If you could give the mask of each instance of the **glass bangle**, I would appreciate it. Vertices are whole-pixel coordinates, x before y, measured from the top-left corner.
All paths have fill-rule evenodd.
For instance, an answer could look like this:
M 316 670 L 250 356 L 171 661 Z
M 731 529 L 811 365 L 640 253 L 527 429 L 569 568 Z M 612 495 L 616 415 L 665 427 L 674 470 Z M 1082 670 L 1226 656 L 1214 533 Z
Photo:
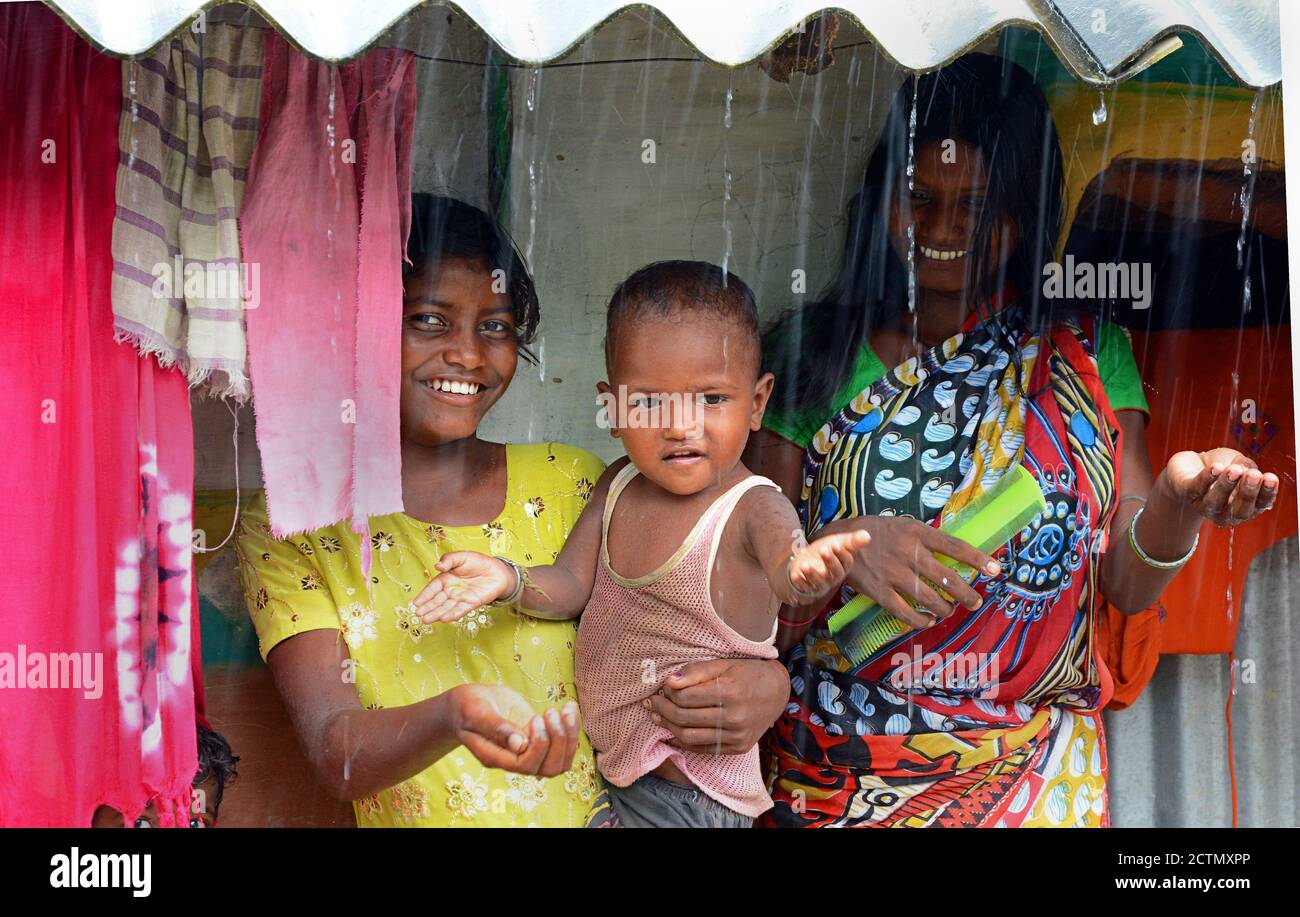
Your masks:
M 523 572 L 518 564 L 506 557 L 496 556 L 497 559 L 508 565 L 514 571 L 516 578 L 516 584 L 511 593 L 489 603 L 490 607 L 500 607 L 514 604 L 518 601 L 524 590 L 524 579 Z
M 1133 516 L 1128 527 L 1129 542 L 1134 552 L 1147 566 L 1161 570 L 1175 570 L 1181 568 L 1191 559 L 1199 544 L 1199 531 L 1197 534 L 1192 545 L 1183 557 L 1173 561 L 1163 561 L 1152 558 L 1142 548 L 1139 544 L 1136 537 L 1136 525 L 1146 508 L 1144 504 Z

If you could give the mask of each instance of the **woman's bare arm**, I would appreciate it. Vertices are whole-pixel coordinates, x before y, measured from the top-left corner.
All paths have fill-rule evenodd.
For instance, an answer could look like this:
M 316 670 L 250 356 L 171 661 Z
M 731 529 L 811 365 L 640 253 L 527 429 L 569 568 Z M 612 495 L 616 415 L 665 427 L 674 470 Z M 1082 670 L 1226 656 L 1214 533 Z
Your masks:
M 1127 544 L 1128 526 L 1139 508 L 1150 500 L 1155 477 L 1149 459 L 1145 429 L 1145 419 L 1140 411 L 1124 410 L 1115 412 L 1122 434 L 1123 449 L 1119 460 L 1120 502 L 1113 516 L 1107 539 L 1106 553 L 1101 562 L 1101 590 L 1110 602 L 1128 614 L 1143 610 L 1155 602 L 1175 571 L 1162 571 L 1143 565 Z M 1184 519 L 1178 506 L 1166 506 L 1164 500 L 1158 498 L 1147 512 L 1164 518 L 1168 531 L 1162 532 L 1159 544 L 1152 537 L 1150 550 L 1157 551 L 1158 556 L 1179 556 L 1190 547 L 1200 523 L 1199 513 Z
M 373 710 L 362 708 L 351 676 L 353 663 L 337 630 L 322 629 L 300 633 L 274 646 L 267 659 L 277 689 L 308 760 L 318 780 L 340 799 L 353 800 L 370 796 L 420 773 L 454 748 L 464 744 L 485 766 L 548 776 L 564 772 L 571 762 L 579 737 L 576 708 L 547 711 L 544 721 L 512 690 L 482 685 L 463 685 L 411 705 Z

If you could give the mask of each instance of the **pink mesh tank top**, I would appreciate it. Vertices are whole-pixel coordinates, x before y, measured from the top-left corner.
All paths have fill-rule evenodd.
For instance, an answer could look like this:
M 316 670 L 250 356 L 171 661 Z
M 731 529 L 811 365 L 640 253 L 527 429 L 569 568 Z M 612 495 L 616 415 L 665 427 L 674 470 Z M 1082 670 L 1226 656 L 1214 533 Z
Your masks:
M 635 579 L 622 578 L 610 568 L 607 544 L 609 522 L 620 493 L 638 472 L 630 463 L 612 481 L 603 514 L 601 557 L 590 600 L 581 618 L 576 649 L 576 682 L 586 730 L 603 777 L 616 786 L 625 787 L 669 759 L 705 794 L 742 815 L 755 817 L 773 805 L 761 778 L 758 747 L 740 755 L 708 755 L 680 751 L 667 744 L 672 733 L 653 722 L 641 702 L 657 692 L 666 677 L 689 663 L 724 658 L 776 658 L 774 621 L 772 634 L 763 642 L 750 641 L 721 620 L 710 599 L 710 576 L 725 524 L 742 495 L 755 486 L 777 486 L 764 477 L 752 476 L 735 485 L 708 507 L 677 551 L 655 571 Z

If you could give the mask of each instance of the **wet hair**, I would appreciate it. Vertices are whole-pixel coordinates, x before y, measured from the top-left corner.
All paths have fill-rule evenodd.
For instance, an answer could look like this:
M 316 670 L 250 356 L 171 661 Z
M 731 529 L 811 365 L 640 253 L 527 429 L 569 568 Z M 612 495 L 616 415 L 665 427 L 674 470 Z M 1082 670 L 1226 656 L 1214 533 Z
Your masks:
M 521 254 L 506 232 L 485 212 L 463 201 L 439 195 L 417 193 L 412 195 L 412 223 L 407 249 L 408 264 L 403 267 L 404 278 L 444 259 L 458 258 L 485 264 L 489 271 L 501 271 L 506 291 L 511 299 L 520 355 L 529 362 L 537 362 L 529 347 L 534 338 L 540 319 L 540 306 L 533 279 Z
M 211 808 L 214 819 L 219 810 L 226 785 L 235 779 L 237 775 L 236 767 L 240 759 L 234 754 L 228 741 L 220 734 L 206 727 L 200 723 L 196 723 L 198 760 L 198 770 L 193 781 L 193 786 L 198 787 L 210 780 L 215 784 L 215 796 Z
M 617 333 L 629 322 L 665 319 L 680 316 L 705 316 L 726 321 L 737 329 L 743 350 L 752 357 L 756 377 L 760 366 L 761 343 L 757 305 L 753 292 L 740 278 L 716 265 L 704 261 L 666 260 L 647 265 L 634 272 L 615 289 L 607 308 L 605 348 L 607 366 L 611 365 Z
M 1058 135 L 1045 97 L 1028 72 L 1008 59 L 972 52 L 936 72 L 907 80 L 896 94 L 880 138 L 868 162 L 862 186 L 848 206 L 845 244 L 839 273 L 817 300 L 786 312 L 765 337 L 765 367 L 777 376 L 772 402 L 780 411 L 835 410 L 833 400 L 852 373 L 858 356 L 872 329 L 892 325 L 907 308 L 907 268 L 889 245 L 889 218 L 894 196 L 906 180 L 910 123 L 915 98 L 914 150 L 949 139 L 963 140 L 980 151 L 988 181 L 985 200 L 972 234 L 970 275 L 979 286 L 970 292 L 979 310 L 1008 282 L 1015 290 L 1026 321 L 1039 328 L 1053 319 L 1040 293 L 1044 267 L 1053 259 L 1063 217 L 1063 160 Z M 1020 239 L 1005 264 L 998 267 L 991 243 L 995 224 L 1005 216 L 1017 225 Z

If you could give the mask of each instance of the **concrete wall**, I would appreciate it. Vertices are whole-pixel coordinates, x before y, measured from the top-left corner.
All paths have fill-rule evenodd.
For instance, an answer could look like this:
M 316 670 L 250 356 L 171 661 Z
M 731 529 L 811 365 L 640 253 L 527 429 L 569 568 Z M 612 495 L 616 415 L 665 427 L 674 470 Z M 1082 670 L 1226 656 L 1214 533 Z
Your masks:
M 634 270 L 656 259 L 689 258 L 724 264 L 754 288 L 765 319 L 800 300 L 792 294 L 792 270 L 804 270 L 810 295 L 825 285 L 838 265 L 846 200 L 857 190 L 868 153 L 881 127 L 886 105 L 903 76 L 867 46 L 838 52 L 835 64 L 814 78 L 795 73 L 787 85 L 772 80 L 756 64 L 732 69 L 693 60 L 698 55 L 658 18 L 630 11 L 609 23 L 555 66 L 516 71 L 512 94 L 513 132 L 510 178 L 510 229 L 534 266 L 542 307 L 539 367 L 525 367 L 484 426 L 488 437 L 562 440 L 588 448 L 610 461 L 623 451 L 595 422 L 595 383 L 604 378 L 603 342 L 605 305 L 616 284 Z M 647 140 L 654 143 L 654 163 L 643 162 Z M 854 41 L 846 28 L 838 41 Z
M 1240 826 L 1294 827 L 1300 824 L 1300 678 L 1296 665 L 1300 652 L 1300 558 L 1295 537 L 1278 543 L 1257 557 L 1247 578 L 1236 655 L 1239 662 L 1231 712 L 1231 742 L 1227 706 L 1234 682 L 1229 656 L 1162 655 L 1156 674 L 1136 703 L 1127 710 L 1107 714 L 1113 823 L 1122 827 L 1224 827 L 1232 825 L 1232 771 L 1229 766 L 1229 746 L 1233 749 Z

